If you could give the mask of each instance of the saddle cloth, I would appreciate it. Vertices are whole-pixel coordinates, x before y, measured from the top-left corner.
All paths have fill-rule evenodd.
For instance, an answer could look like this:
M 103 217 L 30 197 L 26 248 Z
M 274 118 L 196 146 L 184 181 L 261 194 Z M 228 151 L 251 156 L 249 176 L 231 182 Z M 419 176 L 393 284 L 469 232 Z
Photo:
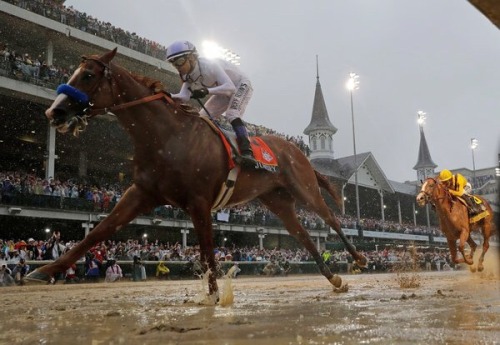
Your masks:
M 278 167 L 278 162 L 274 153 L 264 141 L 259 137 L 250 137 L 250 142 L 254 157 L 257 163 L 256 169 L 263 169 L 267 170 L 271 172 L 276 172 Z M 226 132 L 226 138 L 230 140 L 233 146 L 237 148 L 238 147 L 235 134 L 231 132 Z M 235 156 L 231 149 L 230 159 L 234 160 Z
M 489 213 L 484 206 L 482 200 L 476 196 L 472 196 L 472 199 L 476 205 L 481 205 L 481 209 L 478 213 L 478 211 L 473 209 L 471 210 L 469 207 L 468 203 L 461 197 L 457 197 L 457 198 L 460 202 L 466 206 L 469 211 L 469 223 L 472 224 L 477 222 L 483 219 L 489 215 Z
M 278 162 L 275 154 L 265 142 L 259 137 L 253 136 L 255 137 L 250 137 L 250 143 L 255 159 L 258 163 L 255 169 L 264 169 L 275 173 L 278 169 Z M 223 143 L 229 158 L 229 168 L 231 169 L 236 165 L 235 160 L 236 156 L 233 148 L 238 148 L 238 145 L 236 141 L 236 136 L 234 132 L 225 129 L 217 126 L 206 116 L 201 116 L 201 118 L 207 122 L 219 135 Z

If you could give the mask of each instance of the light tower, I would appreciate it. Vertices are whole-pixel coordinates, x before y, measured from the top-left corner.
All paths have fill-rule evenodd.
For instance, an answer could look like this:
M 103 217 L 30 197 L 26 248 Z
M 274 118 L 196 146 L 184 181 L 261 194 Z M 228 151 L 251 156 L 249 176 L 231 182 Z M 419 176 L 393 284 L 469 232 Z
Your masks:
M 472 154 L 473 173 L 473 177 L 471 185 L 473 190 L 476 188 L 477 188 L 476 181 L 476 177 L 475 158 L 475 153 L 474 155 L 475 150 L 478 146 L 479 143 L 477 139 L 475 138 L 471 138 L 471 144 L 470 146 Z
M 355 128 L 354 108 L 353 103 L 353 90 L 359 89 L 359 76 L 355 73 L 350 72 L 348 80 L 346 86 L 350 93 L 350 101 L 351 111 L 352 127 L 353 141 L 354 163 L 355 169 L 354 173 L 355 179 L 355 190 L 356 206 L 356 210 L 357 228 L 360 223 L 360 217 L 359 194 L 358 178 L 357 155 L 356 149 Z

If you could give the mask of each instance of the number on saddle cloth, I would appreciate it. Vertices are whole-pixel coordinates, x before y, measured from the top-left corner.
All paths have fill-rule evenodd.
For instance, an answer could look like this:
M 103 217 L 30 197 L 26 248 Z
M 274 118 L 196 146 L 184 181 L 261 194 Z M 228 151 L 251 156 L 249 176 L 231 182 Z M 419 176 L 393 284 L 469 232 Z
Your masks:
M 251 147 L 254 154 L 255 159 L 258 163 L 258 167 L 272 172 L 276 172 L 278 168 L 278 162 L 274 153 L 265 142 L 259 137 L 251 137 L 250 140 Z

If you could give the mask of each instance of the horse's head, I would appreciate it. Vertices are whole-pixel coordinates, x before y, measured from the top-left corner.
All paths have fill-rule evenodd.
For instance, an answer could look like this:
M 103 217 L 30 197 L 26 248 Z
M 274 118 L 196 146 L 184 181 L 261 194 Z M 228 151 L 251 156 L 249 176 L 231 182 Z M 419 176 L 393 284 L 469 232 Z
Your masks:
M 416 199 L 417 204 L 421 207 L 423 206 L 429 202 L 438 183 L 434 178 L 427 178 L 423 184 L 419 193 L 417 194 Z
M 117 48 L 101 56 L 97 56 L 83 57 L 81 63 L 70 78 L 67 84 L 61 84 L 57 89 L 57 97 L 45 113 L 52 126 L 56 127 L 59 132 L 64 133 L 71 131 L 76 135 L 85 128 L 87 116 L 90 110 L 94 105 L 104 108 L 110 105 L 111 101 L 105 96 L 110 94 L 106 90 L 111 90 L 111 74 L 109 64 L 115 55 Z

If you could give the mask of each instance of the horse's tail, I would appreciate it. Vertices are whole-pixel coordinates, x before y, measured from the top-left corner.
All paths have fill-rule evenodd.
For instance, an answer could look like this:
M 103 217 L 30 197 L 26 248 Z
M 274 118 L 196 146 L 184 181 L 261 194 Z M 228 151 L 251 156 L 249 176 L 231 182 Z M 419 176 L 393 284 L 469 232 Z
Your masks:
M 337 207 L 341 208 L 342 204 L 341 199 L 337 190 L 334 185 L 330 183 L 326 177 L 320 173 L 318 171 L 314 170 L 319 186 L 327 191 L 330 196 L 332 197 L 334 202 Z

